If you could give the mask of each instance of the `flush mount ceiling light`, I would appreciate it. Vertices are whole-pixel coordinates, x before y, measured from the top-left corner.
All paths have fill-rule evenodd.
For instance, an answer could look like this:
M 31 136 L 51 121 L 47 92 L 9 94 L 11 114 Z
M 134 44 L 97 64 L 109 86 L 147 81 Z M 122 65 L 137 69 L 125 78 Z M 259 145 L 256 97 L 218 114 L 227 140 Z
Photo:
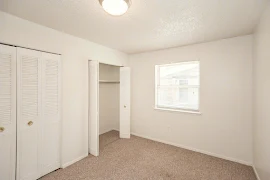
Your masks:
M 127 11 L 131 4 L 131 0 L 99 0 L 100 3 L 104 10 L 108 13 L 114 16 L 118 16 L 122 15 L 127 12 Z

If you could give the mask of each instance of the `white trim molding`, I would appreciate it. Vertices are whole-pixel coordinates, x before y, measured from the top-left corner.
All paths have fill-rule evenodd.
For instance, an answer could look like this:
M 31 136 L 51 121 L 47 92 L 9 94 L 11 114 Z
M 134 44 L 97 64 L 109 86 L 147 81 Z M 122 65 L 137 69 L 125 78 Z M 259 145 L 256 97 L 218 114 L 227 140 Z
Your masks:
M 135 136 L 142 137 L 140 138 L 145 138 L 151 140 L 166 144 L 174 146 L 185 149 L 200 153 L 215 157 L 234 162 L 249 166 L 253 166 L 254 165 L 250 162 L 248 162 L 241 160 L 239 160 L 234 158 L 228 157 L 224 155 L 217 154 L 210 152 L 194 148 L 188 146 L 182 145 L 175 143 L 170 142 L 151 137 L 138 134 L 139 133 L 132 132 L 131 134 Z
M 255 165 L 252 166 L 257 179 L 257 180 L 261 180 L 257 171 Z
M 179 112 L 192 113 L 197 114 L 201 114 L 200 111 L 200 94 L 201 78 L 200 71 L 201 67 L 200 62 L 199 60 L 195 61 L 188 61 L 173 63 L 167 64 L 155 65 L 155 109 L 157 110 L 161 110 Z M 166 86 L 170 87 L 189 88 L 198 88 L 198 108 L 194 109 L 195 108 L 179 108 L 172 105 L 173 106 L 164 105 L 160 105 L 158 102 L 158 91 L 159 87 L 163 87 L 164 85 L 160 85 L 160 67 L 173 66 L 185 65 L 186 64 L 194 64 L 198 65 L 199 73 L 198 77 L 199 81 L 198 85 L 166 85 Z
M 88 156 L 88 154 L 84 154 L 84 155 L 77 158 L 73 160 L 62 165 L 61 168 L 63 168 L 63 169 L 81 160 Z
M 161 111 L 169 111 L 173 112 L 186 113 L 199 115 L 203 114 L 199 111 L 185 110 L 178 109 L 174 109 L 164 108 L 156 107 L 153 109 Z
M 115 129 L 107 129 L 103 131 L 99 131 L 99 135 L 101 135 L 109 132 Z

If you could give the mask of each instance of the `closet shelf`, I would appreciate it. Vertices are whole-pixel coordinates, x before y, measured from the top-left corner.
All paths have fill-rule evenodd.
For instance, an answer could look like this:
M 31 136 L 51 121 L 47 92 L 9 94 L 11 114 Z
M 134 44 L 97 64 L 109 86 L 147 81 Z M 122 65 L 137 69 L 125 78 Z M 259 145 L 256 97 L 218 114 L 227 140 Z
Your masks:
M 120 83 L 120 81 L 108 80 L 99 80 L 99 83 Z

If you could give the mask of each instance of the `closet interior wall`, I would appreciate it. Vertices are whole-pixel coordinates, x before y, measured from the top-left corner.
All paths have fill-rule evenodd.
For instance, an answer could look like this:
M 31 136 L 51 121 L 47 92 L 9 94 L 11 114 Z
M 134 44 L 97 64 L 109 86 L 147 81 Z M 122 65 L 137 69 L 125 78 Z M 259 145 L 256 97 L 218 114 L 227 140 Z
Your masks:
M 104 64 L 100 64 L 99 67 L 99 121 L 99 133 L 102 134 L 112 130 L 118 130 L 119 132 L 120 106 L 120 67 Z

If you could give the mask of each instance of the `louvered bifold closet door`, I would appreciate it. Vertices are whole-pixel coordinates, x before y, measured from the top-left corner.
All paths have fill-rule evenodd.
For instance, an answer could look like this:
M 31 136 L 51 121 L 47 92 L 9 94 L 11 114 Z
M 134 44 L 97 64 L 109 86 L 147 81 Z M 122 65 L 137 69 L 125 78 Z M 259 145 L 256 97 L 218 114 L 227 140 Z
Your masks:
M 41 157 L 42 159 L 41 163 L 42 167 L 42 176 L 51 172 L 59 168 L 60 168 L 60 161 L 61 139 L 61 125 L 60 121 L 61 109 L 61 90 L 60 88 L 61 82 L 60 72 L 61 68 L 60 69 L 61 64 L 60 57 L 61 56 L 47 53 L 42 53 L 42 141 L 41 139 L 42 148 L 41 146 L 42 153 Z
M 16 151 L 16 48 L 10 46 L 0 45 L 0 179 L 7 180 L 15 180 Z
M 42 53 L 37 51 L 20 48 L 17 48 L 17 105 L 17 148 L 17 180 L 32 180 L 36 179 L 40 177 L 40 171 L 39 173 L 40 165 L 40 156 L 41 138 L 39 132 L 41 124 L 40 120 L 41 114 L 41 66 L 42 60 L 41 62 Z

